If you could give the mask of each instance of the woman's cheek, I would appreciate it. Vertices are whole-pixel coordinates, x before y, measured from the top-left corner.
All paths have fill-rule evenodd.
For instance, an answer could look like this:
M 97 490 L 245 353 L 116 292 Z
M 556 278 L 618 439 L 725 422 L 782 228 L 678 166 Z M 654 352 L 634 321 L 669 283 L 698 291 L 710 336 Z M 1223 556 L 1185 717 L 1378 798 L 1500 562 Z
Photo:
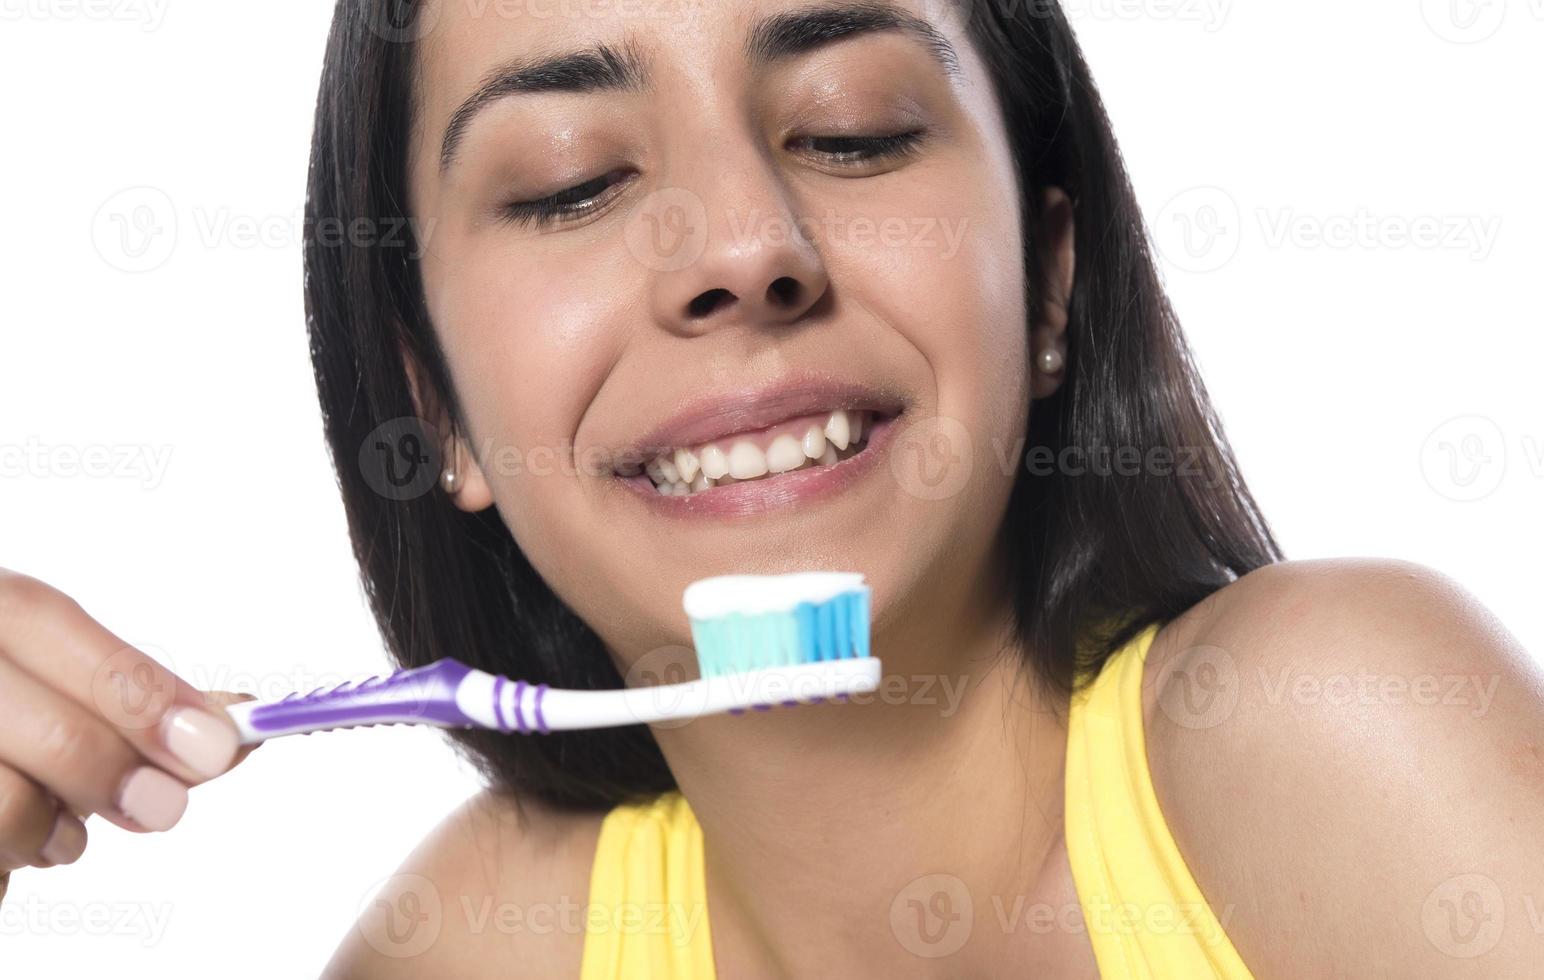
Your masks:
M 572 550 L 586 496 L 582 460 L 575 453 L 574 436 L 596 384 L 594 319 L 602 316 L 580 297 L 534 304 L 529 293 L 523 297 L 509 296 L 497 311 L 487 310 L 488 340 L 475 346 L 479 353 L 467 368 L 475 377 L 476 398 L 466 407 L 479 431 L 479 449 L 488 446 L 489 478 L 499 512 L 524 550 L 535 552 Z M 530 556 L 541 565 L 539 554 Z
M 863 304 L 894 326 L 921 355 L 936 387 L 932 413 L 959 422 L 970 435 L 975 460 L 993 459 L 1020 433 L 1028 403 L 1028 336 L 1018 208 L 1011 185 L 1000 185 L 977 172 L 958 176 L 945 186 L 984 187 L 992 193 L 952 194 L 942 189 L 914 193 L 894 203 L 894 228 L 908 228 L 905 238 L 887 247 L 847 249 L 843 256 L 849 287 L 863 290 Z M 916 201 L 932 201 L 928 210 L 917 210 Z M 1011 206 L 1001 204 L 1005 193 Z
M 967 361 L 961 372 L 975 379 L 974 383 L 950 388 L 947 401 L 970 419 L 976 472 L 972 476 L 985 513 L 996 514 L 1006 503 L 1016 471 L 1016 452 L 1024 435 L 1029 407 L 1029 345 L 1024 275 L 1017 243 L 1010 249 L 1001 243 L 1019 240 L 1016 220 L 1011 228 L 992 227 L 966 239 L 959 255 L 961 278 L 970 284 L 975 304 L 970 343 L 959 345 L 959 355 Z
M 895 318 L 926 362 L 935 390 L 930 412 L 943 420 L 931 431 L 953 439 L 963 431 L 966 444 L 942 448 L 919 434 L 917 445 L 925 445 L 930 459 L 963 459 L 969 467 L 968 481 L 956 496 L 937 501 L 920 497 L 911 501 L 910 518 L 948 538 L 961 554 L 979 553 L 996 535 L 1015 475 L 1011 452 L 1023 433 L 1028 402 L 1026 305 L 1017 203 L 1011 188 L 975 173 L 952 184 L 986 188 L 982 194 L 965 196 L 936 195 L 937 206 L 922 217 L 936 223 L 937 241 L 928 247 L 905 250 L 895 272 L 903 280 L 890 285 L 890 294 L 906 302 Z M 896 556 L 894 567 L 907 568 L 907 558 Z M 1004 193 L 1014 206 L 1001 207 Z

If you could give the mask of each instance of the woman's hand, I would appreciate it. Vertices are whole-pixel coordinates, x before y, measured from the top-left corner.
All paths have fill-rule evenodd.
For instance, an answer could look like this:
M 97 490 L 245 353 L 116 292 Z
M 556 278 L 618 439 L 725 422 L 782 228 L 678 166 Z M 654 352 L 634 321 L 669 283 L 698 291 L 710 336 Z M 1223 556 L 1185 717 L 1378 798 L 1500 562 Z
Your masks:
M 95 621 L 70 597 L 36 578 L 0 568 L 0 898 L 11 870 L 26 866 L 47 867 L 77 861 L 87 845 L 84 817 L 95 813 L 130 832 L 165 831 L 177 823 L 187 804 L 189 787 L 225 772 L 247 753 L 238 751 L 237 731 L 219 706 L 246 698 L 243 694 L 202 693 Z

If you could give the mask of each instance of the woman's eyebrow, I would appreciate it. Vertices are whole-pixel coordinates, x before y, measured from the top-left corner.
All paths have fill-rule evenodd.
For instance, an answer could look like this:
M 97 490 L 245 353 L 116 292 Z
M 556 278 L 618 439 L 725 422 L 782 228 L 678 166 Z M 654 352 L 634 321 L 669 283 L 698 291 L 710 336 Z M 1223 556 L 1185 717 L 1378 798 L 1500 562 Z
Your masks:
M 457 149 L 476 114 L 492 104 L 515 94 L 546 92 L 584 93 L 607 92 L 644 92 L 651 86 L 647 62 L 629 39 L 619 48 L 602 42 L 586 49 L 529 59 L 518 59 L 491 71 L 473 93 L 452 114 L 442 138 L 439 173 L 443 176 L 454 163 Z M 883 0 L 858 0 L 854 2 L 825 3 L 771 15 L 756 22 L 748 32 L 743 52 L 754 71 L 809 53 L 836 40 L 858 35 L 897 32 L 919 41 L 948 76 L 959 75 L 959 59 L 951 43 L 929 23 Z
M 948 76 L 957 76 L 960 70 L 958 56 L 949 41 L 928 22 L 883 0 L 859 0 L 859 2 L 830 3 L 772 15 L 757 22 L 748 33 L 745 55 L 754 70 L 807 53 L 841 38 L 860 34 L 897 32 L 919 41 Z
M 451 116 L 442 139 L 440 170 L 442 177 L 455 161 L 456 150 L 475 116 L 490 105 L 505 98 L 522 93 L 557 92 L 580 93 L 609 91 L 638 92 L 649 88 L 649 77 L 644 61 L 632 43 L 628 42 L 620 49 L 602 42 L 588 49 L 532 59 L 519 59 L 493 70 Z

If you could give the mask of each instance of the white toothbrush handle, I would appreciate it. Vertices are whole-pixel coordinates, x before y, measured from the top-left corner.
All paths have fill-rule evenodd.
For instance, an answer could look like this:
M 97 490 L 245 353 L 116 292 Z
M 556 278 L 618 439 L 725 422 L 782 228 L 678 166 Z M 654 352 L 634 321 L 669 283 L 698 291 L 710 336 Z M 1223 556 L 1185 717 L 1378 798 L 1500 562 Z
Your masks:
M 608 691 L 570 690 L 548 690 L 543 703 L 544 720 L 549 730 L 590 729 L 702 717 L 720 713 L 841 698 L 876 690 L 882 677 L 880 660 L 868 657 L 799 664 L 707 678 L 684 683 Z

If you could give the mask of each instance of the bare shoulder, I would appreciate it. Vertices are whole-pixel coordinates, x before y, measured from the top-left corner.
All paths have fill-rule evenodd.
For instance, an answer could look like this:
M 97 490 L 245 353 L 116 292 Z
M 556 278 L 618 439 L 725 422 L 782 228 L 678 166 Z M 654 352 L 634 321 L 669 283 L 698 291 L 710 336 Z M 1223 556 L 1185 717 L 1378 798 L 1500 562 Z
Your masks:
M 1244 958 L 1259 975 L 1372 975 L 1486 977 L 1531 975 L 1544 960 L 1544 672 L 1493 615 L 1451 579 L 1422 565 L 1373 559 L 1287 562 L 1248 574 L 1166 626 L 1151 647 L 1143 680 L 1148 758 L 1160 806 L 1191 871 Z
M 590 870 L 603 814 L 570 814 L 485 791 L 460 804 L 405 860 L 345 936 L 324 973 L 325 980 L 371 980 L 431 976 L 520 978 L 572 975 L 578 973 L 584 941 L 583 910 L 588 898 Z

